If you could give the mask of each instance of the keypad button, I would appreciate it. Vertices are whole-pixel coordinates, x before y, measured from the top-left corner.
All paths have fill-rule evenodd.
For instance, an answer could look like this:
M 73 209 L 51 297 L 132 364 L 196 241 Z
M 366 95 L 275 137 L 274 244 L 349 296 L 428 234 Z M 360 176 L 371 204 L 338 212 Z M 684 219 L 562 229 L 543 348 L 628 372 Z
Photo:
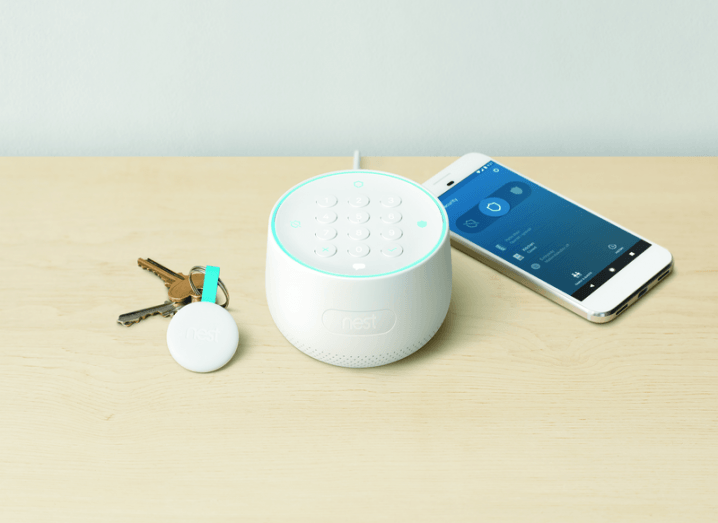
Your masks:
M 322 227 L 316 230 L 316 236 L 318 239 L 326 241 L 331 240 L 337 236 L 337 232 L 334 228 L 328 227 Z
M 332 211 L 325 211 L 325 212 L 318 214 L 316 217 L 317 222 L 321 224 L 328 224 L 332 223 L 337 220 L 337 214 Z
M 325 245 L 318 246 L 315 250 L 315 254 L 321 257 L 327 258 L 332 256 L 337 253 L 337 248 L 332 244 L 323 244 Z
M 348 234 L 349 238 L 353 240 L 363 240 L 369 237 L 370 231 L 363 227 L 351 228 Z
M 363 257 L 369 254 L 370 250 L 369 246 L 365 244 L 359 243 L 352 246 L 348 251 L 349 254 L 355 257 Z
M 403 253 L 403 248 L 398 244 L 391 244 L 382 248 L 381 251 L 383 255 L 391 258 L 399 256 Z
M 349 221 L 354 224 L 358 224 L 365 223 L 371 218 L 368 212 L 362 211 L 355 211 L 357 212 L 350 213 L 348 217 Z
M 396 195 L 388 195 L 382 198 L 381 197 L 381 202 L 382 206 L 389 208 L 393 208 L 399 206 L 402 201 L 400 197 Z
M 349 198 L 349 205 L 353 207 L 359 208 L 367 206 L 369 204 L 370 200 L 368 196 L 361 194 L 355 194 Z
M 394 224 L 400 222 L 402 218 L 402 214 L 397 211 L 390 211 L 382 214 L 381 219 L 382 222 L 388 224 Z
M 316 202 L 319 207 L 326 208 L 332 207 L 337 204 L 337 198 L 332 195 L 322 195 L 317 198 Z
M 402 230 L 396 227 L 385 228 L 381 233 L 382 237 L 387 240 L 397 240 L 402 237 L 403 233 Z

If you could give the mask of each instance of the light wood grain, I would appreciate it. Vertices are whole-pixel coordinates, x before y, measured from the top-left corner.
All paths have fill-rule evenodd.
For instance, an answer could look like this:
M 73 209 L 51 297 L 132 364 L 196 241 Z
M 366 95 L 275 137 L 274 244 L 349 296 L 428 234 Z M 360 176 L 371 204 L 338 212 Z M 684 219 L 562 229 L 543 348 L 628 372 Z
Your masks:
M 454 289 L 447 321 L 428 345 L 404 361 L 373 369 L 344 369 L 320 363 L 295 350 L 276 330 L 265 305 L 264 276 L 267 219 L 272 205 L 287 188 L 313 175 L 351 166 L 350 158 L 0 158 L 0 243 L 4 297 L 0 309 L 0 521 L 155 521 L 307 521 L 311 522 L 428 521 L 716 521 L 718 508 L 718 158 L 503 158 L 504 163 L 672 250 L 677 271 L 618 319 L 607 325 L 593 325 L 454 250 Z M 163 302 L 166 292 L 160 280 L 136 267 L 136 258 L 148 256 L 182 272 L 197 264 L 218 264 L 232 297 L 231 311 L 241 330 L 238 354 L 225 369 L 205 375 L 186 372 L 170 358 L 164 339 L 168 320 L 154 317 L 128 329 L 114 323 L 120 313 Z M 450 158 L 366 158 L 363 167 L 388 170 L 422 182 L 454 159 Z

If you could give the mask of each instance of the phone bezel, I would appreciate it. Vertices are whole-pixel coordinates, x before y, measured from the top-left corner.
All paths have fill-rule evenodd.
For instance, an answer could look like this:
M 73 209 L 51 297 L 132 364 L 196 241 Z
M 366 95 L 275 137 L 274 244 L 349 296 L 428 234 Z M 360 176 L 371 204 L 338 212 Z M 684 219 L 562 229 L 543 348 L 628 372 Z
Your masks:
M 651 244 L 651 247 L 599 288 L 583 301 L 576 300 L 568 294 L 538 278 L 533 274 L 507 262 L 498 256 L 454 232 L 450 231 L 452 242 L 463 252 L 471 251 L 480 256 L 485 263 L 578 314 L 594 322 L 603 323 L 614 319 L 621 308 L 645 286 L 657 284 L 655 279 L 667 269 L 671 269 L 673 264 L 672 256 L 669 251 L 653 242 L 513 169 L 485 155 L 478 153 L 468 153 L 460 158 L 425 182 L 424 186 L 438 198 L 487 163 L 492 161 L 604 220 Z M 446 185 L 450 180 L 454 182 L 450 187 Z

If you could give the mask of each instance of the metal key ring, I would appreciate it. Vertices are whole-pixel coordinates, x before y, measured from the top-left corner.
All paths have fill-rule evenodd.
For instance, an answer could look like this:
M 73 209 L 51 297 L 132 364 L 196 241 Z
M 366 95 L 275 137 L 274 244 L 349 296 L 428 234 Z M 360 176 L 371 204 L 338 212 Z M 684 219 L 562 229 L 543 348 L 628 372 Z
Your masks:
M 196 296 L 200 296 L 201 294 L 197 287 L 195 285 L 192 279 L 193 272 L 206 273 L 206 266 L 195 266 L 190 269 L 188 276 L 189 282 L 192 290 Z M 220 278 L 218 278 L 218 285 L 223 292 L 225 296 L 225 301 L 220 307 L 227 308 L 229 301 L 229 295 L 226 287 Z

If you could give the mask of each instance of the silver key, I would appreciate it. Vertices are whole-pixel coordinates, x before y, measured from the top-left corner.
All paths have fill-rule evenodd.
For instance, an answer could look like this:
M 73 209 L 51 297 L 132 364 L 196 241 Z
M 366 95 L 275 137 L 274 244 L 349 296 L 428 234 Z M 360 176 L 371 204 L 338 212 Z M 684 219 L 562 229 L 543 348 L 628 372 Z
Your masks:
M 172 317 L 185 303 L 176 303 L 169 300 L 164 303 L 164 304 L 120 315 L 117 322 L 124 326 L 130 326 L 138 322 L 147 317 L 158 314 L 164 317 Z

